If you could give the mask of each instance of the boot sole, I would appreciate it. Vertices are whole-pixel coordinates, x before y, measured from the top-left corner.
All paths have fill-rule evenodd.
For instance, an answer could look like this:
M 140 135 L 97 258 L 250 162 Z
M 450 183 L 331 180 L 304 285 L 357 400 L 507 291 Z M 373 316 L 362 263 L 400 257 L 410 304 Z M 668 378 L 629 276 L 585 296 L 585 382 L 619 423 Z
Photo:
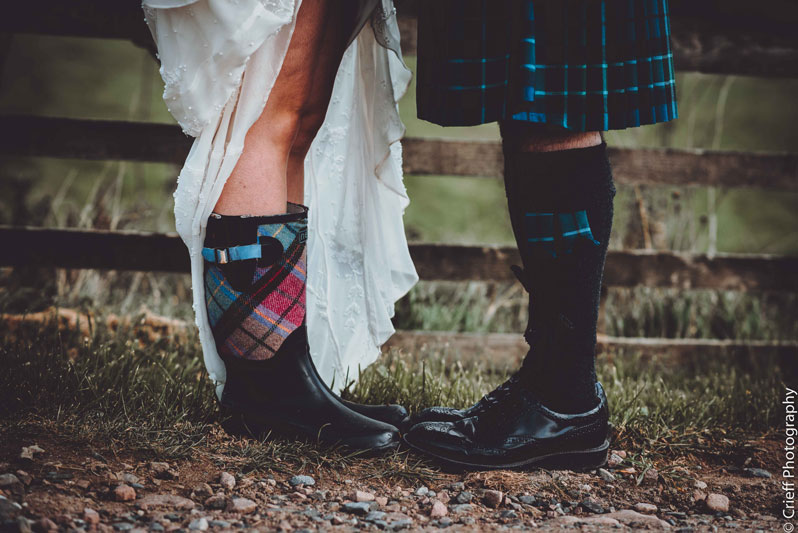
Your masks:
M 321 441 L 312 439 L 308 436 L 290 427 L 270 426 L 264 423 L 248 423 L 243 415 L 237 414 L 231 416 L 221 424 L 223 429 L 230 435 L 247 437 L 257 440 L 270 440 L 272 436 L 282 437 L 310 442 L 318 445 L 331 447 L 338 446 L 359 452 L 364 456 L 379 455 L 398 449 L 401 444 L 400 438 L 385 445 L 366 448 L 353 447 L 343 442 Z
M 534 457 L 523 461 L 501 464 L 489 464 L 471 463 L 454 460 L 425 450 L 414 445 L 404 439 L 405 443 L 412 449 L 437 460 L 445 470 L 454 473 L 472 470 L 482 471 L 491 470 L 514 470 L 525 471 L 538 469 L 582 471 L 594 470 L 603 466 L 607 463 L 610 442 L 608 438 L 598 447 L 590 449 L 555 453 Z

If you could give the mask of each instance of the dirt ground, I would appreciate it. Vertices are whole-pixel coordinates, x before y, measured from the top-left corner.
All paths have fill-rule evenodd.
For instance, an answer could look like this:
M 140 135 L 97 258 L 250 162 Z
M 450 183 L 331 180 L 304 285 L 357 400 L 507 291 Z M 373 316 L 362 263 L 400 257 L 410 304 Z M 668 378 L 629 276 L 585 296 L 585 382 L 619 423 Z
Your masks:
M 632 451 L 616 450 L 605 470 L 590 472 L 506 472 L 451 474 L 438 473 L 426 481 L 379 476 L 367 458 L 357 459 L 345 469 L 315 465 L 289 465 L 284 472 L 245 471 L 232 458 L 219 454 L 217 442 L 230 439 L 218 429 L 186 460 L 163 462 L 149 453 L 117 451 L 106 443 L 77 444 L 39 430 L 5 432 L 0 448 L 0 520 L 3 531 L 133 532 L 234 531 L 238 530 L 277 531 L 429 530 L 446 528 L 455 531 L 488 531 L 519 529 L 604 531 L 609 530 L 667 529 L 681 532 L 732 529 L 747 531 L 788 530 L 779 518 L 781 511 L 779 442 L 770 439 L 736 444 L 726 463 L 682 457 L 644 470 L 634 464 Z

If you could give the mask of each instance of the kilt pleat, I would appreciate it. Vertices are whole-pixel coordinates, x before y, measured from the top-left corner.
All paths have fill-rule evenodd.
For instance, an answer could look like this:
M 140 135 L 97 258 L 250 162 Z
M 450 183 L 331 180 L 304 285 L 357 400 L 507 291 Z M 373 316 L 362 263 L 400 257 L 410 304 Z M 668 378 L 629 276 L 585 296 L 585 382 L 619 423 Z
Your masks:
M 674 70 L 671 50 L 667 0 L 511 0 L 500 2 L 485 0 L 435 0 L 421 4 L 419 16 L 418 55 L 418 117 L 443 125 L 469 125 L 508 119 L 556 125 L 575 131 L 595 131 L 626 128 L 671 120 L 677 117 Z

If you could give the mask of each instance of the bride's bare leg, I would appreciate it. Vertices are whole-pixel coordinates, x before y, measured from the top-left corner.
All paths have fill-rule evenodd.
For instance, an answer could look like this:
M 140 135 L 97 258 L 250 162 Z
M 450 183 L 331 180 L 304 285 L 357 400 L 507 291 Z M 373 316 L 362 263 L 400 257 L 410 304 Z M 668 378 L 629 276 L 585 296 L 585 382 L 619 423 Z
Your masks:
M 339 16 L 337 22 L 325 25 L 322 38 L 328 55 L 328 60 L 319 62 L 315 70 L 313 80 L 296 136 L 289 152 L 287 171 L 287 197 L 289 202 L 302 203 L 304 192 L 304 160 L 317 133 L 324 121 L 333 89 L 335 77 L 353 24 L 351 10 L 345 8 L 340 11 L 349 11 L 349 15 L 343 17 Z M 329 3 L 347 6 L 351 2 L 331 2 Z
M 344 50 L 352 13 L 341 7 L 341 3 L 324 0 L 303 0 L 297 18 L 295 30 L 282 67 L 263 112 L 247 133 L 243 152 L 227 182 L 215 207 L 215 212 L 228 215 L 272 215 L 286 212 L 286 200 L 302 202 L 302 169 L 297 180 L 296 162 L 290 165 L 292 178 L 288 185 L 289 162 L 297 159 L 296 150 L 304 149 L 303 157 L 323 120 L 332 90 L 333 81 Z

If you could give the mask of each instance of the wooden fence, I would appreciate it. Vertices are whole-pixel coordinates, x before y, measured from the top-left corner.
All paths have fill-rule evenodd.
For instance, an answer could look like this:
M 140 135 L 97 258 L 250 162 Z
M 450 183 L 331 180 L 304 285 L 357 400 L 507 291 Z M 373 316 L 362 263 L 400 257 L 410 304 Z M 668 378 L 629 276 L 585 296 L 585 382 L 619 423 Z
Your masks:
M 677 70 L 770 77 L 798 77 L 798 3 L 788 0 L 762 0 L 754 7 L 746 0 L 670 0 L 674 51 Z M 85 159 L 182 163 L 192 142 L 175 125 L 8 115 L 0 117 L 0 129 L 9 133 L 0 144 L 0 154 Z M 37 266 L 179 272 L 188 272 L 188 257 L 176 234 L 71 230 L 0 226 L 0 265 L 19 267 Z M 604 285 L 798 292 L 798 257 L 740 254 L 695 254 L 627 250 L 609 252 Z M 798 154 L 789 154 L 612 148 L 610 153 L 617 183 L 751 187 L 795 192 L 798 188 Z M 0 17 L 0 39 L 7 41 L 13 32 L 129 40 L 155 53 L 138 0 L 111 2 L 100 0 L 42 0 L 15 6 L 15 16 Z M 497 142 L 408 139 L 403 140 L 404 167 L 407 174 L 498 177 L 502 172 L 501 149 Z M 519 260 L 514 248 L 411 243 L 411 252 L 422 280 L 511 280 L 509 265 Z M 798 350 L 798 341 L 748 343 L 712 340 L 628 339 L 600 337 L 599 348 L 631 347 L 642 352 L 682 358 L 686 354 L 776 352 L 795 361 Z M 399 332 L 391 342 L 394 346 L 446 345 L 461 354 L 522 354 L 521 336 L 460 334 L 441 332 Z M 404 54 L 415 55 L 414 2 L 403 3 L 400 20 Z M 495 350 L 489 346 L 511 348 Z

